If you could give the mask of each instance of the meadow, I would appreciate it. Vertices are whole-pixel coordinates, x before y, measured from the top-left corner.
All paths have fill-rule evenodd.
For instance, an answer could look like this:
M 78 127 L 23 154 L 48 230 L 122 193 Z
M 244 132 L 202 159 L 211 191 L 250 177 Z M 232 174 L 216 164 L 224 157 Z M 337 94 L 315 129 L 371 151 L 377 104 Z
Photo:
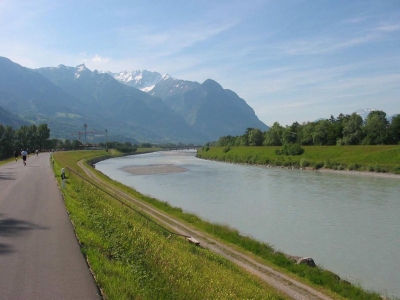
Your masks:
M 254 164 L 289 167 L 317 169 L 324 168 L 338 170 L 371 171 L 369 172 L 384 172 L 400 174 L 400 145 L 389 145 L 363 146 L 359 146 L 302 146 L 304 153 L 300 155 L 279 155 L 275 152 L 283 147 L 275 146 L 245 147 L 204 147 L 198 151 L 197 157 L 206 159 L 236 163 Z

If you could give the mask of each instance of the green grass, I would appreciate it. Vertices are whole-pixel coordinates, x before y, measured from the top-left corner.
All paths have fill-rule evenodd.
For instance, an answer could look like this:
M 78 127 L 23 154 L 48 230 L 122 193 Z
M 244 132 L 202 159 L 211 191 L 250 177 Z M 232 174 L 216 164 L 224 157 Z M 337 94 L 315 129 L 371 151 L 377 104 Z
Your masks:
M 380 299 L 378 294 L 366 291 L 356 286 L 350 285 L 331 272 L 318 268 L 311 268 L 304 265 L 298 265 L 280 253 L 275 253 L 273 248 L 266 244 L 253 239 L 253 238 L 240 235 L 237 230 L 221 224 L 214 224 L 203 220 L 193 214 L 184 213 L 181 208 L 174 207 L 165 202 L 143 195 L 136 191 L 119 183 L 113 181 L 99 172 L 95 171 L 98 176 L 136 198 L 151 204 L 155 207 L 187 223 L 196 228 L 208 233 L 218 239 L 236 247 L 247 253 L 251 253 L 261 261 L 268 265 L 273 266 L 301 280 L 306 283 L 318 288 L 330 290 L 330 295 L 337 299 L 343 297 L 349 299 Z M 55 167 L 57 171 L 63 166 L 68 166 L 73 167 L 76 171 L 76 162 L 83 158 L 108 155 L 110 154 L 103 151 L 95 152 L 91 151 L 61 153 L 56 155 L 59 165 Z M 261 153 L 253 152 L 251 155 L 258 157 L 262 157 Z M 274 149 L 269 149 L 268 154 L 274 153 Z M 233 152 L 236 148 L 232 148 L 227 153 Z M 266 147 L 269 148 L 278 148 L 276 147 Z
M 67 186 L 63 191 L 66 205 L 81 245 L 82 252 L 89 262 L 97 282 L 107 299 L 286 299 L 226 259 L 209 251 L 188 243 L 182 237 L 172 237 L 167 239 L 167 233 L 142 217 L 87 183 L 78 177 L 70 174 L 67 180 Z M 54 168 L 57 174 L 62 167 L 72 167 L 78 171 L 77 163 L 80 159 L 96 156 L 109 155 L 103 151 L 81 151 L 75 152 L 54 153 Z
M 237 163 L 258 164 L 280 166 L 308 167 L 318 169 L 323 167 L 332 169 L 343 170 L 373 171 L 378 172 L 387 172 L 400 174 L 400 145 L 394 145 L 386 146 L 379 145 L 375 146 L 302 146 L 305 150 L 302 155 L 294 156 L 290 156 L 276 155 L 275 151 L 282 147 L 231 147 L 228 152 L 224 147 L 210 147 L 207 151 L 200 149 L 197 155 L 200 158 Z

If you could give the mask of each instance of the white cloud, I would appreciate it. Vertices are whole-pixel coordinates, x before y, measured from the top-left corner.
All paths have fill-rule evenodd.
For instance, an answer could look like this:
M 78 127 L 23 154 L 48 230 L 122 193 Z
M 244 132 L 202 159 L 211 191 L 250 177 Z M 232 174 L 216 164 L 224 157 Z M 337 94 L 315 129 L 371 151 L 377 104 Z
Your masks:
M 110 59 L 109 58 L 101 57 L 100 55 L 96 54 L 95 53 L 94 57 L 91 58 L 86 61 L 89 61 L 97 64 L 101 63 L 105 63 L 109 62 Z
M 386 24 L 378 27 L 377 30 L 382 31 L 389 32 L 396 31 L 400 30 L 400 23 L 395 23 L 397 24 Z

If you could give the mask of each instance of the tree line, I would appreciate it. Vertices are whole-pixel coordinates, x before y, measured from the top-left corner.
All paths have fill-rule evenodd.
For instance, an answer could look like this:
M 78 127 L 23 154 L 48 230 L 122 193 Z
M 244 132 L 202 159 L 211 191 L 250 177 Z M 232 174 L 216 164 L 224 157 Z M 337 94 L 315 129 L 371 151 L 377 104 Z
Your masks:
M 14 151 L 18 151 L 18 154 L 23 148 L 24 150 L 28 149 L 32 151 L 32 152 L 37 149 L 41 150 L 48 147 L 48 139 L 50 135 L 50 130 L 46 124 L 41 124 L 37 126 L 33 124 L 29 126 L 24 125 L 17 129 L 14 129 L 10 126 L 5 126 L 0 123 L 0 159 L 9 157 L 13 155 Z
M 391 144 L 400 144 L 400 115 L 394 116 L 389 124 L 385 112 L 381 111 L 371 111 L 365 120 L 359 115 L 355 113 L 348 115 L 341 114 L 336 118 L 332 116 L 328 119 L 321 120 L 314 122 L 308 122 L 301 124 L 295 121 L 292 125 L 283 127 L 276 121 L 270 129 L 264 132 L 256 128 L 248 128 L 244 134 L 239 136 L 224 136 L 215 142 L 209 143 L 210 146 L 220 146 L 224 147 L 239 146 L 280 146 L 289 144 L 310 145 L 368 145 Z

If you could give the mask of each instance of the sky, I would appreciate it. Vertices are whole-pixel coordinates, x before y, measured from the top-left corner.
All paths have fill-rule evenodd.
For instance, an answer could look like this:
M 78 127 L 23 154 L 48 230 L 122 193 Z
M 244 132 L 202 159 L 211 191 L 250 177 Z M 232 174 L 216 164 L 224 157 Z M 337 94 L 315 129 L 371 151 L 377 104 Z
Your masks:
M 342 114 L 350 114 L 359 109 L 370 107 L 386 112 L 388 116 L 400 113 L 400 0 L 250 0 L 246 1 L 226 0 L 130 0 L 126 1 L 58 0 L 0 0 L 0 55 L 28 68 L 53 67 L 61 64 L 74 67 L 82 63 L 91 70 L 118 72 L 126 70 L 150 70 L 177 78 L 201 83 L 208 79 L 216 80 L 223 88 L 233 90 L 251 106 L 261 121 L 270 126 L 276 121 L 285 126 L 296 122 L 300 123 Z

